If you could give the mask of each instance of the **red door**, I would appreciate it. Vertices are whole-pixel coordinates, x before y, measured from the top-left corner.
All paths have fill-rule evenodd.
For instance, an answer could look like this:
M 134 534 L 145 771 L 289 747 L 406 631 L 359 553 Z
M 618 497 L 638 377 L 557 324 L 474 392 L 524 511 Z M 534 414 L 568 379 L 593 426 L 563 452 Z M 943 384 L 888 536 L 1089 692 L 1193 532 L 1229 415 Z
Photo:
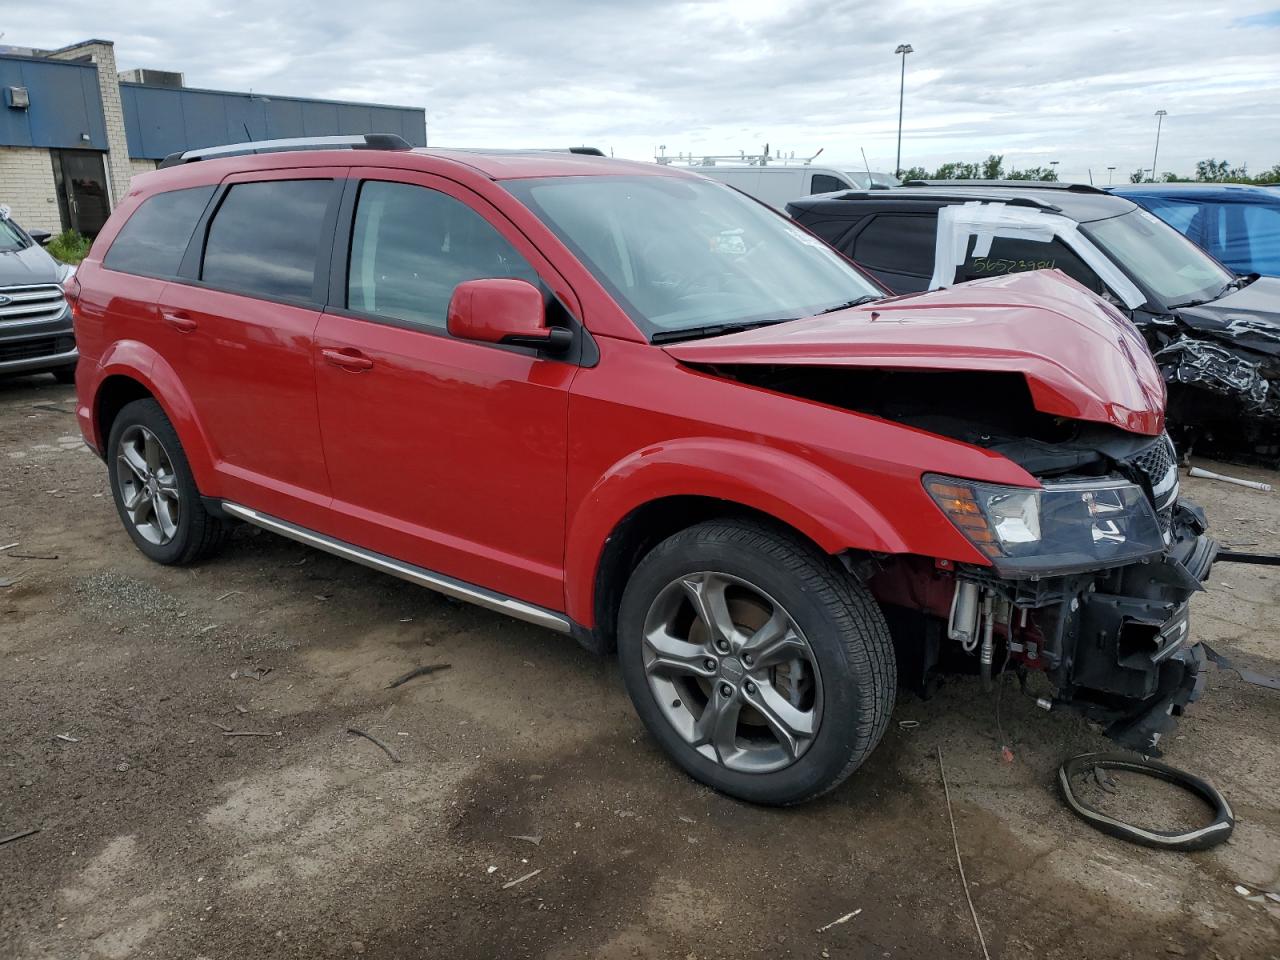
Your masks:
M 221 496 L 310 527 L 322 527 L 327 521 L 329 492 L 316 408 L 312 342 L 326 288 L 332 228 L 345 170 L 277 171 L 229 178 L 230 187 L 210 219 L 199 281 L 166 285 L 158 305 L 163 325 L 179 333 L 185 343 L 179 373 L 210 440 Z
M 331 484 L 337 535 L 367 548 L 551 609 L 562 610 L 567 398 L 577 365 L 537 356 L 533 351 L 456 340 L 445 332 L 445 311 L 454 286 L 466 279 L 514 276 L 564 291 L 564 283 L 510 223 L 484 201 L 452 182 L 422 174 L 378 171 L 360 185 L 349 231 L 340 225 L 338 235 L 352 238 L 345 262 L 345 308 L 331 305 L 316 330 L 316 383 L 326 465 Z

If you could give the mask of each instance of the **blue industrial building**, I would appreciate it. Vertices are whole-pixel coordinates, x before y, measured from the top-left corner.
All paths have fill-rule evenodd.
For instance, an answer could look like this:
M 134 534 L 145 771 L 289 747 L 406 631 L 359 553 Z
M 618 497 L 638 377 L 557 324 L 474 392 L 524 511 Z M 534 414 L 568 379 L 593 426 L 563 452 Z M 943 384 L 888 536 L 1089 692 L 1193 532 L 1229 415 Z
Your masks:
M 151 169 L 166 155 L 183 150 L 258 139 L 364 133 L 396 133 L 413 145 L 426 146 L 425 110 L 421 108 L 186 88 L 180 73 L 145 70 L 117 71 L 112 42 L 92 40 L 56 50 L 0 47 L 0 203 L 9 206 L 15 219 L 28 228 L 56 231 L 72 228 L 93 236 L 136 173 Z

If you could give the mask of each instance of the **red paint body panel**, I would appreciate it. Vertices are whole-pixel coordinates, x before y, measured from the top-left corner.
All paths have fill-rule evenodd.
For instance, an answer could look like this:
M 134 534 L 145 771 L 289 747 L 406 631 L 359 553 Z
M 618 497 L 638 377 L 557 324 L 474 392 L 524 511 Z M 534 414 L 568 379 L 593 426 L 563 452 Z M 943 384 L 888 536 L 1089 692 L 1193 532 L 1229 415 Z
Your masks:
M 139 176 L 80 269 L 77 332 L 83 356 L 78 382 L 82 431 L 101 449 L 94 413 L 107 377 L 129 376 L 154 394 L 175 424 L 203 494 L 232 500 L 373 550 L 569 615 L 591 627 L 598 561 L 611 532 L 634 510 L 663 497 L 696 496 L 742 504 L 791 525 L 832 554 L 848 549 L 986 563 L 923 492 L 921 474 L 935 472 L 1026 487 L 1037 484 L 1020 466 L 990 451 L 908 427 L 718 377 L 688 364 L 773 363 L 1024 372 L 1040 410 L 1150 433 L 1160 430 L 1163 386 L 1143 343 L 1128 325 L 1069 282 L 1023 274 L 744 333 L 662 348 L 653 346 L 592 274 L 500 181 L 516 177 L 616 175 L 690 176 L 665 167 L 570 155 L 485 155 L 456 151 L 315 151 L 202 161 Z M 350 313 L 342 302 L 323 308 L 264 301 L 181 280 L 155 281 L 104 270 L 101 257 L 136 206 L 154 193 L 249 175 L 373 177 L 440 189 L 472 207 L 521 252 L 551 291 L 592 335 L 599 361 L 584 365 Z
M 1058 271 L 1035 271 L 971 282 L 932 293 L 901 297 L 787 324 L 667 347 L 668 354 L 690 362 L 713 364 L 741 363 L 892 368 L 923 370 L 1020 371 L 1026 376 L 1035 405 L 1044 413 L 1110 424 L 1132 432 L 1156 436 L 1164 429 L 1165 383 L 1143 340 L 1129 321 Z

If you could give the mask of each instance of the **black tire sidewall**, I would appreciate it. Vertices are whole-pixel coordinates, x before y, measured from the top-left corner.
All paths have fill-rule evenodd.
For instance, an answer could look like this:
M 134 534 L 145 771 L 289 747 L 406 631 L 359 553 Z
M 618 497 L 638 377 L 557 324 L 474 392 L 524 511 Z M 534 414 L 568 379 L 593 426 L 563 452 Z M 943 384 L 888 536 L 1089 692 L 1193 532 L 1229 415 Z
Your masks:
M 193 545 L 193 526 L 197 512 L 203 510 L 198 490 L 177 434 L 167 416 L 156 401 L 145 399 L 131 402 L 121 409 L 112 424 L 107 447 L 107 462 L 111 492 L 121 522 L 138 549 L 155 562 L 163 564 L 176 564 L 184 561 Z M 117 474 L 116 463 L 120 439 L 126 429 L 135 425 L 144 426 L 154 434 L 163 446 L 173 468 L 181 499 L 181 506 L 178 527 L 174 537 L 166 544 L 158 545 L 148 542 L 136 529 L 125 508 Z
M 637 568 L 626 586 L 619 615 L 618 651 L 624 682 L 636 709 L 648 730 L 685 771 L 716 789 L 749 802 L 783 806 L 815 796 L 843 778 L 854 755 L 871 749 L 858 734 L 859 721 L 871 707 L 864 702 L 866 687 L 875 678 L 858 676 L 847 655 L 846 640 L 833 620 L 833 605 L 842 602 L 827 591 L 809 589 L 803 579 L 771 562 L 759 552 L 729 541 L 698 539 L 695 529 L 677 535 L 651 552 Z M 817 737 L 800 759 L 782 770 L 767 774 L 749 774 L 729 770 L 701 755 L 672 728 L 655 699 L 644 670 L 641 632 L 646 615 L 656 594 L 679 576 L 708 570 L 728 574 L 755 584 L 782 605 L 800 627 L 817 660 L 823 690 L 823 710 Z M 829 562 L 815 554 L 811 562 Z

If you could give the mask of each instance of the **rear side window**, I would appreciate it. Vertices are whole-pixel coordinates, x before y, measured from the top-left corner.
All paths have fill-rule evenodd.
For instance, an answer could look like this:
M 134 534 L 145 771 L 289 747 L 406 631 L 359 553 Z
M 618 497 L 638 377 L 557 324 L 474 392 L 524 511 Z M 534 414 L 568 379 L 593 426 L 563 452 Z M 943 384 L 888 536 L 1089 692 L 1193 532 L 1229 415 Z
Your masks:
M 844 250 L 859 264 L 875 270 L 926 277 L 932 275 L 935 251 L 936 218 L 932 216 L 908 215 L 881 215 L 874 216 L 871 223 L 856 236 L 851 250 Z
M 841 179 L 830 175 L 822 174 L 814 174 L 812 178 L 811 191 L 815 194 L 839 191 L 849 189 L 850 185 Z
M 540 280 L 531 266 L 494 227 L 467 205 L 441 192 L 412 184 L 372 181 L 363 184 L 355 213 L 348 278 L 348 306 L 350 310 L 403 320 L 441 330 L 446 327 L 447 311 L 454 289 L 461 282 L 474 279 L 515 278 L 537 284 Z
M 275 298 L 311 300 L 320 242 L 330 239 L 322 236 L 326 212 L 333 193 L 332 180 L 281 180 L 236 184 L 231 187 L 212 220 L 206 244 L 201 277 L 206 283 L 239 293 Z
M 976 238 L 969 238 L 969 254 L 957 270 L 955 280 L 958 282 L 1041 269 L 1057 269 L 1099 294 L 1104 290 L 1097 274 L 1060 240 L 1056 239 L 1048 242 L 1021 238 L 995 237 L 986 256 L 973 256 Z
M 104 266 L 119 272 L 165 278 L 175 277 L 196 225 L 215 189 L 214 184 L 157 194 L 144 201 L 124 225 L 105 255 Z

